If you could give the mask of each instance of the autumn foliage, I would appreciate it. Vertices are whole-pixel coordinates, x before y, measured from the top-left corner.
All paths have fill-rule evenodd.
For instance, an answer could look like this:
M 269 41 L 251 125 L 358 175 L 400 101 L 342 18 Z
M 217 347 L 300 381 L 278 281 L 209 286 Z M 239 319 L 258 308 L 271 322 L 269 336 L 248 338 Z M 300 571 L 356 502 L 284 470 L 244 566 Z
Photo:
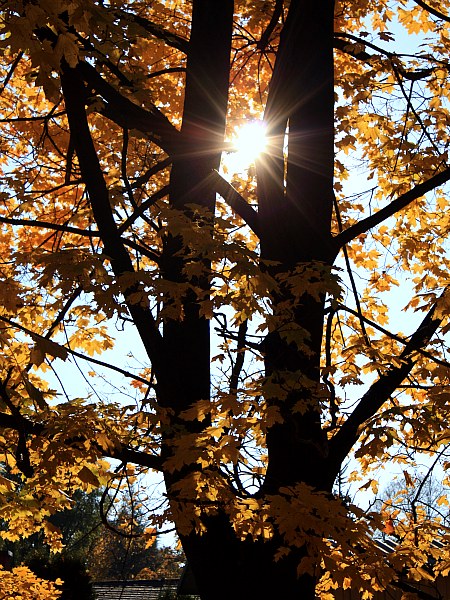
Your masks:
M 203 600 L 232 598 L 331 598 L 338 587 L 359 589 L 366 599 L 376 590 L 402 585 L 402 572 L 412 581 L 450 572 L 449 533 L 443 521 L 416 510 L 411 516 L 389 501 L 377 512 L 338 493 L 335 484 L 349 458 L 348 486 L 376 495 L 381 472 L 390 463 L 407 483 L 418 463 L 437 468 L 446 480 L 449 411 L 448 314 L 450 202 L 448 198 L 450 1 L 446 0 L 235 0 L 4 0 L 0 2 L 0 172 L 0 465 L 0 535 L 9 541 L 41 531 L 55 552 L 62 548 L 61 533 L 48 517 L 71 507 L 75 491 L 106 487 L 112 495 L 137 481 L 146 488 L 147 540 L 174 523 Z M 267 142 L 255 163 L 232 171 L 230 156 L 237 127 L 252 120 L 264 120 Z M 3 585 L 40 590 L 45 586 L 23 568 L 0 574 Z M 381 531 L 396 538 L 396 549 L 387 557 L 374 541 Z M 159 493 L 148 473 L 159 473 L 166 487 Z M 438 552 L 432 542 L 438 537 L 444 545 Z
M 60 590 L 53 582 L 49 582 L 37 577 L 26 567 L 17 567 L 8 572 L 0 568 L 0 574 L 2 586 L 1 597 L 5 600 L 15 600 L 20 597 L 23 600 L 57 600 L 60 596 Z

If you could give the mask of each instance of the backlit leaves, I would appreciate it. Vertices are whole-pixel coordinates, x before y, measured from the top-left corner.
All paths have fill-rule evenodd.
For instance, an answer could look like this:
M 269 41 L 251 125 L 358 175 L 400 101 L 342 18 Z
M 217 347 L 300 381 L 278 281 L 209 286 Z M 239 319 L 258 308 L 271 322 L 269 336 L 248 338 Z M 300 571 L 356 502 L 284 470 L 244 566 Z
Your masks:
M 346 243 L 346 262 L 340 254 L 336 268 L 318 260 L 292 265 L 287 271 L 269 261 L 261 263 L 258 237 L 225 201 L 218 198 L 215 213 L 196 202 L 174 206 L 170 187 L 171 159 L 155 116 L 167 116 L 166 129 L 180 141 L 192 2 L 45 0 L 33 3 L 17 1 L 4 3 L 1 21 L 1 79 L 0 312 L 0 404 L 1 518 L 8 522 L 10 540 L 41 529 L 56 550 L 61 542 L 47 517 L 69 506 L 72 491 L 108 485 L 111 469 L 101 456 L 142 463 L 142 469 L 160 467 L 160 445 L 164 438 L 164 470 L 178 480 L 171 508 L 151 516 L 150 530 L 175 517 L 180 532 L 205 531 L 207 518 L 223 509 L 239 539 L 283 539 L 276 556 L 280 559 L 292 548 L 306 547 L 298 572 L 321 573 L 320 591 L 325 599 L 337 587 L 361 589 L 364 597 L 388 584 L 398 570 L 408 567 L 413 578 L 421 578 L 432 538 L 443 531 L 421 519 L 421 533 L 392 510 L 378 517 L 300 483 L 267 498 L 261 491 L 267 467 L 266 431 L 287 421 L 285 406 L 299 390 L 304 396 L 290 407 L 289 417 L 300 418 L 316 407 L 328 442 L 336 438 L 371 382 L 413 363 L 405 381 L 385 398 L 376 414 L 358 424 L 358 485 L 361 490 L 376 493 L 378 483 L 374 470 L 392 458 L 403 467 L 413 450 L 428 457 L 445 450 L 448 439 L 448 293 L 448 236 L 450 225 L 446 185 L 418 198 Z M 335 207 L 332 231 L 335 236 L 392 204 L 402 194 L 448 167 L 450 88 L 448 84 L 449 25 L 413 2 L 336 2 L 335 74 Z M 251 117 L 261 119 L 289 2 L 284 2 L 277 22 L 268 30 L 275 2 L 236 2 L 226 136 Z M 145 329 L 154 333 L 152 344 L 194 317 L 211 322 L 214 332 L 212 398 L 190 396 L 178 371 L 163 385 L 130 323 L 138 313 L 148 316 Z M 60 68 L 81 69 L 79 65 L 93 69 L 79 90 L 107 193 L 104 215 L 111 211 L 112 226 L 132 268 L 117 269 L 117 257 L 105 251 L 105 234 L 92 209 L 96 199 L 80 166 L 61 93 Z M 323 302 L 326 315 L 320 378 L 294 365 L 290 370 L 265 368 L 267 333 L 303 358 L 312 356 L 310 333 L 298 321 L 299 306 Z M 422 315 L 440 297 L 436 314 L 443 326 L 424 351 L 401 355 Z M 258 223 L 257 188 L 253 166 L 234 174 L 224 158 L 223 169 Z M 388 567 L 372 542 L 376 530 L 404 536 Z M 151 357 L 170 363 L 163 341 Z M 184 357 L 189 359 L 192 339 L 182 341 Z M 22 578 L 25 591 L 30 574 L 20 571 L 9 576 Z M 127 375 L 115 381 L 107 364 Z M 201 193 L 215 195 L 214 177 Z M 448 2 L 430 3 L 448 15 Z
M 58 588 L 58 582 L 49 582 L 37 577 L 26 567 L 16 567 L 11 571 L 7 571 L 0 567 L 0 582 L 2 586 L 2 593 L 5 600 L 12 600 L 18 598 L 25 600 L 56 600 L 60 597 L 61 592 Z

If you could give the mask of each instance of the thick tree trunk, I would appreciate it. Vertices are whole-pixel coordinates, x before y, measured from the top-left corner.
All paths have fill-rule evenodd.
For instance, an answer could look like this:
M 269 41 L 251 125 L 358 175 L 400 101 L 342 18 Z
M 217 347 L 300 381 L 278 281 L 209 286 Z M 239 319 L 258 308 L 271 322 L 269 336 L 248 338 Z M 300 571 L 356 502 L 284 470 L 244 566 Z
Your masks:
M 188 211 L 189 204 L 195 204 L 209 211 L 212 223 L 215 206 L 215 194 L 207 180 L 211 170 L 218 168 L 223 144 L 227 107 L 233 7 L 233 1 L 193 0 L 192 28 L 187 63 L 184 110 L 180 144 L 173 160 L 170 184 L 170 201 L 175 210 Z M 210 376 L 210 358 L 209 321 L 200 315 L 197 299 L 191 294 L 183 300 L 184 317 L 183 321 L 169 320 L 164 327 L 164 336 L 171 359 L 167 385 L 169 397 L 163 402 L 178 413 L 197 400 L 209 398 Z M 167 237 L 162 259 L 162 270 L 165 277 L 174 282 L 186 282 L 182 252 L 183 241 L 178 237 Z M 207 293 L 209 288 L 208 261 L 199 256 L 203 260 L 205 275 L 193 283 Z M 180 386 L 174 398 L 173 373 L 177 373 Z
M 238 540 L 231 528 L 227 516 L 219 517 L 209 520 L 207 533 L 201 536 L 191 536 L 183 538 L 183 545 L 194 574 L 198 590 L 202 600 L 246 600 L 253 598 L 260 600 L 315 600 L 315 580 L 309 575 L 297 576 L 297 567 L 303 555 L 303 551 L 294 551 L 288 557 L 276 561 L 274 557 L 281 542 L 279 539 L 264 542 L 260 542 L 250 539 L 242 541 Z
M 333 58 L 332 54 L 333 2 L 319 3 L 315 0 L 292 0 L 283 33 L 273 76 L 266 115 L 273 138 L 270 153 L 258 168 L 262 258 L 280 262 L 271 273 L 290 272 L 299 264 L 314 260 L 328 263 L 332 260 L 330 228 L 333 193 Z M 319 418 L 319 367 L 323 322 L 323 303 L 305 295 L 290 316 L 274 313 L 283 322 L 305 330 L 307 348 L 302 349 L 286 341 L 276 328 L 269 334 L 265 348 L 266 374 L 283 384 L 283 378 L 298 379 L 287 398 L 268 398 L 269 402 L 280 411 L 284 421 L 268 428 L 267 443 L 269 458 L 267 474 L 261 495 L 276 494 L 280 487 L 303 482 L 329 492 L 332 481 L 326 470 L 326 441 Z M 189 203 L 201 204 L 213 214 L 215 197 L 207 186 L 208 172 L 217 166 L 225 127 L 226 97 L 233 3 L 228 0 L 196 0 L 193 4 L 193 18 L 188 62 L 181 151 L 174 159 L 171 180 L 171 202 L 176 209 L 184 210 Z M 314 600 L 315 581 L 310 575 L 297 576 L 297 567 L 305 553 L 305 548 L 295 549 L 277 562 L 274 558 L 284 539 L 276 532 L 271 540 L 239 539 L 219 498 L 215 512 L 202 517 L 203 534 L 178 530 L 184 549 L 194 574 L 202 600 L 295 599 Z M 179 414 L 197 400 L 209 398 L 210 373 L 209 356 L 209 323 L 200 314 L 198 300 L 192 296 L 184 298 L 184 321 L 169 321 L 164 328 L 164 337 L 171 360 L 170 368 L 177 378 L 169 382 L 163 403 L 175 412 L 164 442 L 164 451 L 167 458 L 173 451 L 173 443 L 185 433 L 200 433 L 207 422 L 184 422 Z M 164 257 L 164 275 L 174 281 L 184 281 L 181 239 L 167 239 Z M 194 473 L 198 466 L 187 465 L 179 471 L 166 473 L 168 494 L 175 507 L 180 497 L 177 484 Z M 282 285 L 273 300 L 275 307 L 293 299 L 288 287 Z M 185 518 L 192 523 L 195 519 L 194 502 L 184 501 Z M 283 140 L 287 125 L 289 129 L 289 158 L 287 166 L 283 157 Z M 209 288 L 205 278 L 196 281 L 205 292 Z M 307 410 L 297 411 L 299 404 L 305 405 Z
M 295 268 L 313 262 L 330 267 L 333 260 L 331 225 L 333 201 L 334 128 L 333 35 L 334 1 L 318 3 L 313 0 L 293 0 L 282 35 L 270 88 L 266 114 L 269 132 L 274 131 L 276 151 L 262 160 L 258 172 L 261 226 L 261 250 L 263 260 L 277 261 L 277 265 L 268 267 L 274 276 L 293 273 Z M 280 285 L 273 299 L 275 324 L 267 339 L 265 351 L 266 375 L 285 389 L 291 387 L 287 397 L 268 399 L 281 413 L 282 421 L 269 428 L 267 438 L 269 461 L 264 489 L 272 493 L 282 486 L 303 482 L 328 492 L 332 484 L 326 468 L 327 442 L 320 421 L 320 358 L 323 329 L 323 294 L 320 300 L 308 294 L 308 282 L 305 282 L 305 293 L 297 298 L 287 285 Z M 283 329 L 298 330 L 300 340 L 296 343 L 287 341 Z M 287 156 L 282 156 L 285 132 L 288 136 Z M 285 306 L 291 306 L 290 314 L 283 313 Z

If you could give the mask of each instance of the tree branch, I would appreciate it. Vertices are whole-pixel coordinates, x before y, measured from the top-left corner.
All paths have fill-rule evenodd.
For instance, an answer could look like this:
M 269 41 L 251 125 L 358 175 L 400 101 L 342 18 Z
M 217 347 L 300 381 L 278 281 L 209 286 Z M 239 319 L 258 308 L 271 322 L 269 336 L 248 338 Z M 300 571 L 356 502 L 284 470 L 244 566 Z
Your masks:
M 91 135 L 87 118 L 83 93 L 84 88 L 82 76 L 86 72 L 91 73 L 91 68 L 87 64 L 80 63 L 75 69 L 63 62 L 61 72 L 61 81 L 70 129 L 80 168 L 89 196 L 95 221 L 97 225 L 106 254 L 110 259 L 113 270 L 118 277 L 126 273 L 134 273 L 134 268 L 130 257 L 125 249 L 113 216 L 108 191 Z M 137 286 L 133 286 L 123 292 L 129 310 L 147 353 L 158 375 L 162 373 L 166 366 L 165 347 L 156 323 L 149 307 L 133 303 L 127 299 L 137 291 Z M 133 107 L 134 105 L 118 94 L 122 100 Z M 136 106 L 137 111 L 143 110 Z M 93 73 L 97 75 L 94 68 Z
M 0 223 L 10 224 L 16 226 L 36 227 L 53 230 L 65 233 L 71 233 L 82 236 L 92 238 L 98 238 L 100 234 L 98 231 L 91 231 L 87 229 L 82 229 L 67 225 L 64 225 L 36 220 L 12 218 L 0 216 Z
M 422 0 L 414 0 L 415 3 L 422 8 L 431 14 L 437 17 L 438 18 L 450 23 L 450 17 L 446 15 L 438 10 L 432 7 L 428 4 Z
M 214 189 L 219 193 L 234 212 L 239 215 L 259 238 L 260 233 L 260 229 L 258 221 L 258 214 L 235 189 L 229 182 L 220 175 L 218 171 L 213 170 L 210 175 Z
M 27 445 L 26 419 L 22 416 L 18 407 L 12 402 L 9 394 L 3 381 L 0 381 L 0 396 L 5 405 L 11 412 L 12 421 L 16 424 L 14 428 L 18 434 L 17 445 L 15 453 L 15 457 L 17 466 L 26 477 L 32 477 L 34 473 L 34 470 L 30 462 L 30 458 L 29 449 Z
M 170 185 L 165 185 L 146 200 L 140 204 L 128 218 L 122 223 L 118 229 L 119 233 L 123 233 L 125 231 L 139 218 L 144 214 L 146 210 L 152 206 L 159 200 L 168 195 L 170 190 Z
M 84 355 L 64 345 L 58 343 L 52 340 L 52 345 L 59 347 L 63 353 L 67 353 L 73 356 L 119 373 L 124 376 L 141 382 L 149 386 L 149 381 L 135 374 L 129 372 L 115 365 L 112 365 L 89 356 Z M 48 333 L 44 336 L 41 335 L 5 317 L 0 315 L 0 321 L 1 321 L 27 334 L 35 340 L 41 340 L 44 344 L 49 338 Z
M 107 102 L 107 106 L 99 112 L 125 129 L 136 129 L 147 135 L 151 140 L 169 154 L 175 154 L 180 134 L 165 115 L 155 106 L 145 109 L 134 103 L 119 92 L 100 75 L 94 67 L 85 62 L 80 62 L 76 69 L 87 84 L 98 92 Z
M 407 111 L 411 110 L 411 111 L 419 124 L 425 137 L 426 137 L 438 156 L 441 157 L 442 153 L 439 149 L 429 133 L 421 117 L 418 113 L 413 104 L 411 99 L 412 93 L 412 89 L 413 83 L 411 83 L 411 92 L 407 95 L 401 76 L 402 72 L 392 61 L 392 66 L 394 75 L 401 90 L 402 94 L 406 101 L 407 105 Z M 445 166 L 448 166 L 446 162 L 442 161 Z M 405 127 L 407 120 L 407 115 L 405 118 Z
M 120 461 L 126 463 L 131 463 L 158 471 L 162 471 L 162 462 L 160 456 L 149 454 L 143 451 L 137 450 L 127 447 L 122 447 L 120 448 L 114 449 L 107 454 L 103 449 L 103 455 Z
M 405 346 L 408 344 L 408 339 L 402 337 L 389 331 L 375 322 L 356 311 L 340 303 L 337 303 L 336 310 L 342 310 L 362 319 L 369 325 L 381 333 Z M 435 363 L 447 368 L 450 369 L 450 362 L 441 359 L 435 356 L 430 352 L 424 349 L 417 349 L 417 353 L 431 360 Z
M 68 313 L 70 309 L 74 303 L 80 296 L 83 291 L 83 286 L 79 285 L 72 293 L 67 300 L 62 308 L 57 315 L 55 319 L 49 328 L 47 332 L 43 337 L 50 340 L 52 336 L 55 332 L 60 324 L 63 323 L 64 319 Z
M 3 82 L 0 87 L 0 95 L 2 94 L 11 79 L 13 75 L 15 70 L 20 62 L 23 56 L 23 51 L 20 51 L 14 60 Z
M 139 15 L 129 13 L 125 10 L 121 9 L 115 9 L 113 12 L 120 17 L 137 24 L 149 33 L 169 46 L 181 51 L 185 54 L 187 54 L 189 47 L 189 42 L 184 38 L 174 33 L 168 31 L 146 18 Z
M 361 48 L 357 50 L 354 47 L 355 44 L 350 43 L 345 39 L 342 36 L 348 37 L 345 33 L 335 33 L 334 42 L 334 48 L 359 60 L 366 62 L 370 62 L 375 56 L 367 52 Z M 362 39 L 359 43 L 362 45 L 366 46 L 366 42 Z M 380 48 L 380 51 L 384 53 Z
M 327 428 L 328 431 L 336 429 L 337 421 L 338 407 L 336 401 L 336 397 L 335 386 L 329 378 L 329 374 L 331 367 L 331 348 L 332 326 L 333 320 L 336 312 L 333 308 L 330 312 L 327 319 L 325 337 L 325 369 L 323 372 L 322 378 L 326 385 L 329 391 L 330 417 L 330 424 Z
M 168 68 L 167 68 L 152 72 L 147 75 L 147 80 L 171 73 L 186 73 L 186 68 L 184 67 L 170 67 Z
M 160 256 L 151 250 L 137 243 L 132 240 L 126 239 L 121 238 L 124 245 L 135 250 L 148 258 L 158 264 L 160 260 Z
M 274 9 L 270 20 L 266 28 L 262 34 L 256 45 L 257 49 L 264 52 L 270 40 L 270 38 L 279 20 L 282 13 L 283 7 L 283 0 L 276 0 Z
M 91 238 L 99 238 L 101 234 L 97 231 L 84 230 L 70 226 L 60 225 L 52 223 L 39 221 L 34 221 L 26 219 L 17 219 L 4 217 L 0 217 L 0 222 L 20 226 L 20 225 L 29 227 L 29 226 L 48 229 L 66 233 L 71 233 Z M 153 261 L 158 262 L 160 257 L 155 253 L 131 240 L 126 239 L 122 239 L 123 244 L 141 253 L 149 258 Z M 129 218 L 126 222 L 127 226 L 131 223 Z M 143 211 L 139 211 L 139 214 L 134 218 L 138 218 Z M 126 228 L 122 226 L 119 231 L 121 232 Z M 147 204 L 144 210 L 149 206 Z
M 50 112 L 45 115 L 40 115 L 25 117 L 18 117 L 4 118 L 0 119 L 0 123 L 7 123 L 26 122 L 43 121 L 47 120 L 52 117 L 57 117 L 65 115 L 65 111 L 61 111 L 57 113 Z
M 99 451 L 102 456 L 118 460 L 125 463 L 132 463 L 158 471 L 162 469 L 162 462 L 159 456 L 150 454 L 143 451 L 133 449 L 126 446 L 121 446 L 106 450 L 94 440 L 89 440 L 94 447 Z M 46 425 L 42 423 L 36 423 L 21 415 L 19 419 L 12 415 L 0 411 L 0 428 L 22 432 L 28 435 L 41 436 L 45 434 Z M 87 439 L 80 436 L 76 439 L 65 440 L 68 447 L 72 444 L 81 442 Z
M 363 396 L 354 410 L 329 443 L 329 456 L 328 460 L 331 468 L 331 472 L 337 474 L 341 464 L 345 457 L 359 438 L 361 430 L 366 422 L 375 414 L 394 392 L 411 371 L 416 361 L 415 354 L 421 350 L 430 340 L 442 322 L 442 317 L 437 314 L 439 301 L 446 292 L 444 291 L 440 298 L 434 304 L 408 342 L 399 357 L 401 365 L 397 367 L 392 367 L 375 381 Z
M 171 165 L 172 159 L 170 158 L 165 158 L 151 167 L 144 173 L 134 179 L 131 185 L 132 189 L 134 189 L 144 185 L 150 180 L 152 176 L 158 173 L 167 167 Z
M 342 249 L 343 251 L 347 272 L 350 282 L 357 310 L 358 317 L 365 342 L 367 346 L 371 345 L 369 337 L 366 331 L 360 302 L 357 289 L 350 262 L 346 245 L 343 245 Z M 334 207 L 339 230 L 340 233 L 342 233 L 343 229 L 342 221 L 338 204 L 335 195 L 334 198 Z
M 355 49 L 353 44 L 347 42 L 347 40 L 351 40 L 357 44 L 369 48 L 391 60 L 395 58 L 399 59 L 401 55 L 388 51 L 366 40 L 352 34 L 343 32 L 336 32 L 334 35 L 334 48 L 339 50 L 349 55 L 358 60 L 362 60 L 370 65 L 372 59 L 378 58 L 378 55 L 369 53 L 364 49 Z M 434 70 L 434 68 L 423 69 L 419 69 L 415 71 L 408 71 L 403 68 L 399 68 L 403 78 L 412 81 L 420 80 L 430 75 Z M 444 67 L 448 68 L 447 63 Z
M 229 393 L 233 395 L 237 395 L 239 384 L 239 379 L 245 360 L 246 336 L 248 325 L 248 321 L 246 320 L 239 325 L 237 342 L 236 353 L 236 359 L 233 365 L 230 380 Z
M 362 220 L 346 229 L 334 238 L 334 242 L 339 249 L 352 240 L 376 226 L 406 207 L 415 200 L 450 180 L 450 168 L 449 166 L 429 179 L 417 185 L 394 200 L 388 205 L 372 215 Z
M 11 415 L 6 413 L 0 412 L 0 428 L 7 429 L 18 430 L 18 425 L 16 416 Z M 42 431 L 41 427 L 21 416 L 21 426 L 26 433 L 30 434 L 34 434 Z

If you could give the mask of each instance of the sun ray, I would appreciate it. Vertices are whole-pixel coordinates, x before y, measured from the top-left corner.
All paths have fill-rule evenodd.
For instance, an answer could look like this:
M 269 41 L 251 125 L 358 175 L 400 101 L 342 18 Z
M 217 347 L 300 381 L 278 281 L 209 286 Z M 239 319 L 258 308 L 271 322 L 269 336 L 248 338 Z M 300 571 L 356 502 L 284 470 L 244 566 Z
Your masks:
M 243 173 L 248 170 L 262 152 L 266 151 L 267 143 L 265 126 L 262 121 L 252 121 L 235 128 L 231 141 L 231 149 L 224 158 L 224 165 L 229 174 L 236 174 Z

